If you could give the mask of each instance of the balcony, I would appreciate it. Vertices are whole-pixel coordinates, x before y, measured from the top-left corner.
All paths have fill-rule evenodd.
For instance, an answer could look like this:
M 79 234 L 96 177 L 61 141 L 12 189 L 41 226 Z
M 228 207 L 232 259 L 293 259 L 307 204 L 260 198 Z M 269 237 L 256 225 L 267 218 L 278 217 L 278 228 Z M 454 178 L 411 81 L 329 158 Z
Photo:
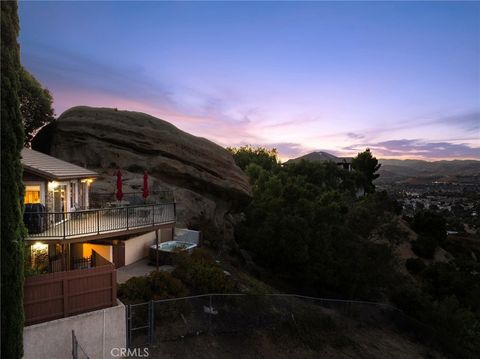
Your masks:
M 28 230 L 27 240 L 39 240 L 68 241 L 98 239 L 111 237 L 154 229 L 170 224 L 175 223 L 176 213 L 176 203 L 162 203 L 160 204 L 149 204 L 73 211 L 67 212 L 24 212 L 24 221 Z

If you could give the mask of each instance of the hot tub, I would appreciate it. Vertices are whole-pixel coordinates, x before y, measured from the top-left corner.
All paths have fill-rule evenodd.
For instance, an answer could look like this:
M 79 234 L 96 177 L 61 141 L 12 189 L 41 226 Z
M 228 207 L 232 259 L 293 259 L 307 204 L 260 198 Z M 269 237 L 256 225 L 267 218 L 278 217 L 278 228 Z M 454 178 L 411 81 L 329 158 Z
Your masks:
M 158 256 L 160 265 L 168 264 L 172 264 L 172 260 L 173 254 L 180 252 L 185 253 L 190 253 L 198 245 L 187 242 L 179 241 L 166 241 L 168 242 L 159 243 Z M 153 244 L 149 250 L 149 259 L 151 264 L 156 264 L 156 260 L 157 252 L 156 244 Z

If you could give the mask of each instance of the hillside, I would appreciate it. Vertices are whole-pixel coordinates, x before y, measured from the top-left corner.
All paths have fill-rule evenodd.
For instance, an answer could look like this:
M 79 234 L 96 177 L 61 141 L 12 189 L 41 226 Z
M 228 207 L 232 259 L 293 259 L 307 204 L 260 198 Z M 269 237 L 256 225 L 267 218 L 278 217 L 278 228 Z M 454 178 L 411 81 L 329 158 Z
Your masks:
M 419 183 L 429 183 L 434 181 L 447 182 L 463 182 L 480 183 L 480 161 L 468 160 L 438 161 L 433 162 L 413 160 L 380 159 L 379 161 L 382 165 L 379 171 L 380 177 L 378 183 L 410 183 L 414 182 Z
M 455 182 L 480 183 L 480 161 L 470 160 L 437 161 L 409 160 L 386 159 L 378 159 L 382 166 L 379 171 L 380 177 L 377 182 L 385 184 L 392 183 L 402 183 L 419 184 L 430 183 L 435 181 L 446 182 Z M 339 163 L 346 158 L 342 157 L 338 157 L 326 152 L 313 152 L 287 161 L 286 163 L 296 163 L 303 159 L 309 161 L 320 162 L 329 161 Z

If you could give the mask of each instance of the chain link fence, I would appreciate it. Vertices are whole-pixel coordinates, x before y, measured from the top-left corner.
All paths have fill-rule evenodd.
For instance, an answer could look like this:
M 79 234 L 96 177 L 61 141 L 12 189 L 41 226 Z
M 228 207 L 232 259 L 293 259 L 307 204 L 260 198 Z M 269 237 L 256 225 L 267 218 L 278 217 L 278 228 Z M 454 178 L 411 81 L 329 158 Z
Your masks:
M 204 333 L 218 334 L 247 332 L 257 328 L 276 328 L 282 326 L 305 329 L 297 334 L 307 333 L 311 330 L 331 330 L 340 326 L 342 329 L 355 330 L 359 325 L 396 330 L 408 334 L 425 344 L 435 345 L 435 335 L 433 330 L 388 304 L 364 301 L 338 300 L 295 295 L 273 294 L 261 295 L 239 294 L 207 294 L 195 296 L 155 301 L 127 306 L 127 346 L 133 348 L 175 340 Z

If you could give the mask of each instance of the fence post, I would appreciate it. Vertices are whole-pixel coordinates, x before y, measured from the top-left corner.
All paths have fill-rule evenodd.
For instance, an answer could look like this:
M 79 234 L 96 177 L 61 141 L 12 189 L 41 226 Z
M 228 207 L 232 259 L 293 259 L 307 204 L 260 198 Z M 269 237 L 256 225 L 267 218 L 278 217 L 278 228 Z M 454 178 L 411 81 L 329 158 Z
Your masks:
M 155 222 L 155 205 L 153 205 L 152 208 L 153 208 L 152 213 L 152 226 L 154 226 Z
M 130 305 L 127 304 L 125 307 L 126 323 L 126 344 L 127 348 L 130 348 L 131 344 L 131 340 L 130 335 L 131 337 L 130 322 Z
M 127 207 L 125 207 L 126 211 L 127 227 L 127 231 L 129 228 L 129 208 Z

